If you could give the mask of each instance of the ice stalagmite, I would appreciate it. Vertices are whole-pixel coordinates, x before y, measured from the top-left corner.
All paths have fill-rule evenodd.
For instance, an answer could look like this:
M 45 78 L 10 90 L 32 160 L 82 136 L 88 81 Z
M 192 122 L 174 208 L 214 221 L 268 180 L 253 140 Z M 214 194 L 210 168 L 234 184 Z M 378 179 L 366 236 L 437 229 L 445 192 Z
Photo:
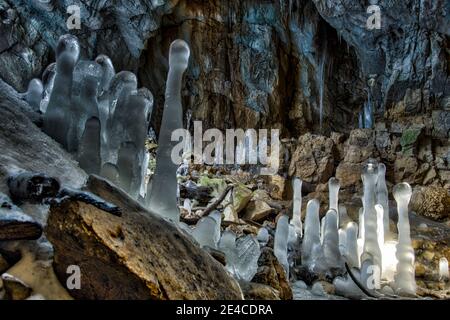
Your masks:
M 217 246 L 220 240 L 221 234 L 221 225 L 222 215 L 219 211 L 215 210 L 209 216 L 216 220 L 216 227 L 214 231 L 214 234 L 213 239 L 214 237 L 214 242 L 216 245 Z
M 104 163 L 102 166 L 100 174 L 103 177 L 107 179 L 111 182 L 117 185 L 119 185 L 119 171 L 116 165 L 111 163 Z
M 448 281 L 450 277 L 449 276 L 449 266 L 448 261 L 445 257 L 441 257 L 439 261 L 439 279 L 442 281 Z
M 351 222 L 347 225 L 346 232 L 346 259 L 350 267 L 359 267 L 359 260 L 357 242 L 357 238 L 358 226 L 355 222 Z
M 309 267 L 313 266 L 314 262 L 313 250 L 316 246 L 321 248 L 320 237 L 320 223 L 319 212 L 320 204 L 317 199 L 313 199 L 308 202 L 306 210 L 305 225 L 304 235 L 302 245 L 302 264 L 306 265 Z
M 237 263 L 236 264 L 236 275 L 237 279 L 243 281 L 248 282 L 252 280 L 257 271 L 258 267 L 258 260 L 260 256 L 260 247 L 258 242 L 255 236 L 251 235 L 246 235 L 248 236 L 241 237 L 236 240 Z
M 291 222 L 291 224 L 293 224 L 295 228 L 295 232 L 299 238 L 303 236 L 303 232 L 301 216 L 302 196 L 301 190 L 302 186 L 302 180 L 298 178 L 294 178 L 293 181 L 293 214 Z
M 25 94 L 25 98 L 28 103 L 32 108 L 32 109 L 36 111 L 40 111 L 40 105 L 43 95 L 44 88 L 42 83 L 41 80 L 37 79 L 32 79 L 29 84 L 28 87 L 27 91 Z
M 137 178 L 133 175 L 138 171 L 136 168 L 138 166 L 137 155 L 137 149 L 136 145 L 132 142 L 128 141 L 121 144 L 120 149 L 119 147 L 117 166 L 119 174 L 119 186 L 123 189 L 133 197 L 137 196 L 136 194 L 132 194 L 132 187 L 133 181 Z
M 87 120 L 85 124 L 85 128 L 81 138 L 78 150 L 78 159 L 80 166 L 86 173 L 91 174 L 99 174 L 101 169 L 100 144 L 100 120 L 96 117 L 92 117 Z
M 45 69 L 42 75 L 42 82 L 44 86 L 44 90 L 42 99 L 40 105 L 40 111 L 45 114 L 53 88 L 54 84 L 54 80 L 56 75 L 56 63 L 52 63 Z
M 378 244 L 377 227 L 377 214 L 375 208 L 375 199 L 376 183 L 378 175 L 376 163 L 367 163 L 363 168 L 363 173 L 362 175 L 364 192 L 363 196 L 364 216 L 364 243 L 363 252 L 361 256 L 361 266 L 366 259 L 371 259 L 381 272 L 382 265 L 381 249 Z
M 382 162 L 378 166 L 378 175 L 376 193 L 376 202 L 383 207 L 383 219 L 384 237 L 384 241 L 391 240 L 391 236 L 389 226 L 389 208 L 388 191 L 386 182 L 385 177 L 386 171 L 386 167 Z
M 346 254 L 346 249 L 347 243 L 346 236 L 346 232 L 344 229 L 340 228 L 338 231 L 339 239 L 339 250 L 342 256 L 345 256 Z
M 347 223 L 352 222 L 348 215 L 346 206 L 340 204 L 338 213 L 339 215 L 339 226 L 340 228 L 344 228 L 349 224 Z
M 378 204 L 374 206 L 376 207 L 375 208 L 377 216 L 377 239 L 379 247 L 383 254 L 384 242 L 384 238 L 385 240 L 384 233 L 384 227 L 383 222 L 384 210 L 382 205 Z
M 288 218 L 285 214 L 279 218 L 277 222 L 275 235 L 274 242 L 274 253 L 281 265 L 284 267 L 287 277 L 289 277 L 289 266 L 287 256 L 288 243 L 289 231 L 289 225 Z
M 81 61 L 75 66 L 73 77 L 72 100 L 72 107 L 69 114 L 70 118 L 68 137 L 68 152 L 77 152 L 81 137 L 83 133 L 87 119 L 94 117 L 99 119 L 99 113 L 97 96 L 98 92 L 99 80 L 101 76 L 101 69 L 97 64 L 89 61 Z
M 237 254 L 236 247 L 236 235 L 232 231 L 226 230 L 222 234 L 221 238 L 219 242 L 219 250 L 225 254 L 226 265 L 226 269 L 234 276 L 236 273 Z
M 400 183 L 395 186 L 393 192 L 394 197 L 397 203 L 398 217 L 398 242 L 396 255 L 398 260 L 397 268 L 397 272 L 394 278 L 396 291 L 398 294 L 415 295 L 416 290 L 415 275 L 415 269 L 414 264 L 415 258 L 410 235 L 410 227 L 408 213 L 408 207 L 412 192 L 410 185 L 406 183 Z
M 329 192 L 329 210 L 333 209 L 338 213 L 339 211 L 338 200 L 340 185 L 339 180 L 333 177 L 331 178 L 330 178 L 328 182 Z M 338 218 L 338 226 L 339 224 L 339 215 Z
M 160 187 L 153 188 L 150 197 L 149 209 L 154 212 L 163 216 L 175 222 L 179 222 L 179 213 L 177 205 L 177 185 L 176 172 L 180 163 L 174 163 L 171 158 L 171 154 L 172 150 L 178 142 L 171 139 L 172 132 L 183 128 L 182 119 L 181 90 L 183 73 L 187 68 L 189 59 L 190 51 L 187 43 L 181 40 L 176 40 L 171 44 L 169 56 L 169 71 L 168 75 L 163 116 L 161 124 L 157 154 L 156 159 L 156 166 L 155 173 L 152 179 L 152 184 Z
M 110 83 L 115 74 L 115 70 L 113 64 L 111 60 L 108 56 L 101 54 L 94 61 L 100 65 L 102 70 L 102 74 L 99 93 L 101 95 L 109 90 Z
M 210 216 L 207 216 L 200 219 L 196 225 L 195 229 L 192 231 L 192 235 L 197 241 L 201 247 L 207 246 L 211 248 L 216 248 L 216 237 L 217 223 L 216 219 Z
M 328 268 L 343 268 L 343 263 L 339 248 L 339 238 L 337 224 L 337 213 L 334 209 L 330 209 L 327 213 L 326 216 L 324 232 L 323 243 L 323 250 L 325 258 Z
M 59 40 L 56 52 L 56 74 L 52 91 L 44 118 L 43 131 L 67 148 L 67 137 L 70 121 L 72 83 L 73 79 L 73 71 L 76 63 L 79 57 L 79 46 L 76 37 L 69 35 L 64 35 Z

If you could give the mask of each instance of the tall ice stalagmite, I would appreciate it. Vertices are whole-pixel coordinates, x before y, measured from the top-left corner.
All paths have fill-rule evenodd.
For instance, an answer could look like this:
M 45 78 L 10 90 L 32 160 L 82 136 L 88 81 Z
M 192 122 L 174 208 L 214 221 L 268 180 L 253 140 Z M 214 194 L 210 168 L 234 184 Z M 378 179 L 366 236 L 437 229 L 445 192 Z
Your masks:
M 291 222 L 295 228 L 295 232 L 299 238 L 303 236 L 303 234 L 301 217 L 302 195 L 301 191 L 302 185 L 302 180 L 298 178 L 294 178 L 293 181 L 293 214 Z
M 405 183 L 400 183 L 395 186 L 393 192 L 394 197 L 397 203 L 398 217 L 398 241 L 396 254 L 398 261 L 397 268 L 397 272 L 394 278 L 395 280 L 395 289 L 398 294 L 415 295 L 416 290 L 415 275 L 415 268 L 414 264 L 415 258 L 414 252 L 410 235 L 410 227 L 408 213 L 408 207 L 412 194 L 412 190 L 409 184 Z
M 152 184 L 158 188 L 152 188 L 152 192 L 150 196 L 149 205 L 150 210 L 175 222 L 179 222 L 179 212 L 177 204 L 177 184 L 176 173 L 179 163 L 173 163 L 171 156 L 172 150 L 179 141 L 172 141 L 171 136 L 173 131 L 183 128 L 182 117 L 181 92 L 183 72 L 187 69 L 190 54 L 190 50 L 186 42 L 182 40 L 176 40 L 170 45 L 169 62 L 169 70 L 166 89 L 164 111 L 160 130 L 158 147 L 156 159 L 156 166 L 155 173 L 152 179 Z

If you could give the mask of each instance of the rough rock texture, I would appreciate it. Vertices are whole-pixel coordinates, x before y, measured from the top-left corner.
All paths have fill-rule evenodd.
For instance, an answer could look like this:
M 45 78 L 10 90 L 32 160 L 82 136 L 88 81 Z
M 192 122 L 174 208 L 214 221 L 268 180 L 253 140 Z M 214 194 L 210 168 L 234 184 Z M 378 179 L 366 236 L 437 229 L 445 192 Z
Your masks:
M 258 283 L 251 282 L 249 283 L 245 283 L 241 284 L 242 289 L 246 300 L 280 300 L 279 293 L 278 291 L 271 287 L 270 286 Z
M 311 183 L 325 183 L 333 175 L 334 165 L 333 148 L 334 144 L 332 139 L 322 136 L 314 135 L 307 133 L 299 138 L 296 150 L 295 151 L 292 156 L 288 175 L 300 177 L 303 181 Z
M 241 299 L 242 294 L 238 285 L 225 270 L 223 266 L 195 244 L 173 225 L 154 214 L 147 212 L 135 202 L 104 180 L 92 178 L 89 185 L 91 191 L 122 208 L 123 214 L 121 218 L 110 215 L 92 206 L 74 201 L 66 201 L 51 207 L 46 234 L 54 247 L 55 253 L 54 263 L 56 272 L 61 281 L 65 284 L 67 265 L 78 265 L 81 270 L 81 289 L 70 292 L 75 298 L 84 299 Z
M 252 281 L 258 283 L 267 285 L 273 288 L 279 292 L 280 299 L 284 300 L 288 300 L 292 299 L 292 290 L 286 277 L 285 271 L 275 256 L 273 251 L 270 247 L 266 247 L 261 250 L 261 254 L 258 263 L 259 267 L 257 272 Z
M 0 104 L 0 118 L 2 122 L 0 129 L 0 192 L 8 193 L 8 189 L 6 183 L 6 179 L 11 173 L 23 170 L 34 172 L 41 172 L 59 179 L 61 183 L 73 187 L 81 187 L 88 176 L 77 165 L 70 155 L 61 148 L 60 145 L 43 133 L 15 106 L 10 103 L 4 102 Z
M 393 120 L 400 115 L 432 114 L 435 125 L 434 134 L 441 137 L 448 135 L 449 104 L 448 51 L 449 19 L 445 0 L 426 2 L 419 0 L 393 1 L 378 1 L 381 8 L 381 30 L 368 30 L 366 26 L 368 1 L 356 0 L 259 1 L 253 0 L 236 1 L 146 0 L 129 1 L 120 0 L 113 2 L 109 1 L 81 2 L 82 29 L 70 31 L 81 38 L 82 56 L 92 58 L 101 53 L 110 55 L 117 70 L 136 70 L 140 66 L 139 75 L 142 85 L 148 86 L 155 95 L 156 102 L 153 123 L 158 130 L 162 112 L 165 78 L 168 66 L 166 58 L 170 42 L 179 36 L 190 43 L 192 57 L 187 73 L 183 97 L 193 112 L 193 119 L 204 120 L 204 127 L 282 127 L 294 137 L 311 129 L 318 131 L 348 131 L 358 126 L 358 115 L 371 92 L 371 99 L 377 117 L 391 109 L 397 112 L 387 114 Z M 60 35 L 66 32 L 67 7 L 74 2 L 69 0 L 44 2 L 35 0 L 1 0 L 0 77 L 23 93 L 29 80 L 40 75 L 47 65 L 54 60 L 52 49 Z M 368 83 L 374 84 L 370 90 Z
M 418 214 L 431 219 L 436 220 L 442 220 L 450 217 L 450 195 L 449 191 L 443 188 L 434 186 L 418 188 L 414 191 L 411 201 L 410 208 Z
M 24 283 L 19 279 L 9 274 L 5 273 L 1 277 L 6 296 L 6 299 L 11 300 L 23 300 L 29 297 L 32 291 L 30 287 Z

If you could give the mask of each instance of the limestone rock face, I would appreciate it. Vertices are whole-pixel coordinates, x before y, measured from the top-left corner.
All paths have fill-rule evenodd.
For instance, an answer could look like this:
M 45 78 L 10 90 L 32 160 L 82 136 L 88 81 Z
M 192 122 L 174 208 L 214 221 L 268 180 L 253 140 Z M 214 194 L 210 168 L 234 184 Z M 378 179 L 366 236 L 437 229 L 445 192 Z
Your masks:
M 78 4 L 83 14 L 81 30 L 73 32 L 80 38 L 82 56 L 93 59 L 97 53 L 109 54 L 117 70 L 139 70 L 140 81 L 154 93 L 156 109 L 152 121 L 158 132 L 164 97 L 164 84 L 168 66 L 166 58 L 170 42 L 178 37 L 188 41 L 192 55 L 182 96 L 193 111 L 193 119 L 202 120 L 205 127 L 246 127 L 285 128 L 294 138 L 312 129 L 317 130 L 347 132 L 358 126 L 358 114 L 368 98 L 368 82 L 373 83 L 371 98 L 376 117 L 391 109 L 398 109 L 401 115 L 413 115 L 434 112 L 435 136 L 448 138 L 448 91 L 449 83 L 446 53 L 449 26 L 445 0 L 437 0 L 426 6 L 421 0 L 391 1 L 381 4 L 382 30 L 370 30 L 366 28 L 368 2 L 352 0 L 344 2 L 335 0 L 283 1 L 239 1 L 139 0 L 133 1 L 117 0 Z M 66 33 L 66 11 L 71 1 L 37 1 L 18 0 L 0 2 L 2 29 L 0 44 L 0 77 L 22 93 L 32 78 L 40 76 L 45 67 L 53 61 L 52 49 L 60 35 Z M 322 77 L 317 76 L 322 65 L 326 71 Z
M 418 214 L 433 220 L 442 220 L 450 217 L 450 195 L 448 191 L 444 188 L 434 186 L 418 188 L 414 191 L 411 201 L 410 208 Z
M 68 200 L 51 206 L 46 234 L 55 249 L 54 268 L 61 282 L 66 284 L 67 270 L 68 265 L 79 265 L 81 273 L 81 289 L 71 291 L 72 297 L 81 299 L 242 299 L 242 294 L 238 284 L 225 270 L 223 266 L 189 239 L 177 228 L 157 215 L 147 212 L 135 202 L 104 180 L 92 178 L 89 183 L 90 190 L 106 200 L 119 206 L 123 210 L 122 217 L 112 216 L 92 206 L 75 201 Z
M 332 176 L 334 169 L 334 165 L 333 148 L 334 144 L 332 139 L 322 136 L 314 135 L 307 133 L 299 138 L 297 147 L 292 157 L 289 169 L 289 175 L 300 177 L 303 181 L 311 183 L 325 183 Z

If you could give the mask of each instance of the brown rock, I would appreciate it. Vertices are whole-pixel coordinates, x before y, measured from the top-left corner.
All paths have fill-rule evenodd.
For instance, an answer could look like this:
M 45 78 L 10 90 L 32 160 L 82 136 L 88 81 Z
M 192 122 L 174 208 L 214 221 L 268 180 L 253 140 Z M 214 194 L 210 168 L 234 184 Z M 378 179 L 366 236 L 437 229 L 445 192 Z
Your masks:
M 1 277 L 6 296 L 6 299 L 11 300 L 24 300 L 31 295 L 31 288 L 19 279 L 11 275 L 4 273 Z
M 405 156 L 401 154 L 398 154 L 396 159 L 394 163 L 394 168 L 395 182 L 398 183 L 402 182 L 415 183 L 416 176 L 419 166 L 418 160 L 412 156 Z
M 251 282 L 249 283 L 241 283 L 241 287 L 243 291 L 244 297 L 247 300 L 280 300 L 279 292 L 275 289 L 267 285 L 262 284 L 258 283 Z
M 251 201 L 247 206 L 244 214 L 243 219 L 255 221 L 257 222 L 262 221 L 274 210 L 264 201 L 260 200 L 254 200 L 256 201 Z
M 299 138 L 297 147 L 292 157 L 289 169 L 289 175 L 299 177 L 304 181 L 310 183 L 325 183 L 332 176 L 334 168 L 334 159 L 333 150 L 334 144 L 332 139 L 322 136 L 307 133 Z
M 444 188 L 439 187 L 435 186 L 431 186 L 427 187 L 423 187 L 415 189 L 411 199 L 410 209 L 418 214 L 434 220 L 441 220 L 446 218 L 450 216 L 450 195 L 448 191 Z
M 272 249 L 267 247 L 265 247 L 261 250 L 261 254 L 258 263 L 259 267 L 257 272 L 252 281 L 258 283 L 267 285 L 273 288 L 279 292 L 279 295 L 282 300 L 290 300 L 293 298 L 292 291 L 285 273 L 283 268 L 276 258 Z
M 268 186 L 268 190 L 271 198 L 278 200 L 283 200 L 286 186 L 285 185 L 286 182 L 284 178 L 278 175 L 268 175 L 270 176 L 266 176 L 266 178 Z
M 0 274 L 4 272 L 9 268 L 9 264 L 4 257 L 0 254 Z
M 88 183 L 90 191 L 121 208 L 123 213 L 120 218 L 106 213 L 88 204 L 69 200 L 51 206 L 46 233 L 55 250 L 54 263 L 55 272 L 62 283 L 66 282 L 67 275 L 66 270 L 69 265 L 79 265 L 81 272 L 81 289 L 72 291 L 73 298 L 81 299 L 242 299 L 242 294 L 236 281 L 230 277 L 221 264 L 187 238 L 177 227 L 158 216 L 145 210 L 137 203 L 103 179 L 91 176 Z
M 359 185 L 361 182 L 362 164 L 356 163 L 358 164 L 345 162 L 341 162 L 338 166 L 336 170 L 336 177 L 339 181 L 342 188 L 346 188 Z
M 42 226 L 29 216 L 23 213 L 21 209 L 11 203 L 10 199 L 5 195 L 0 192 L 0 241 L 11 240 L 27 240 L 38 239 L 42 233 Z

